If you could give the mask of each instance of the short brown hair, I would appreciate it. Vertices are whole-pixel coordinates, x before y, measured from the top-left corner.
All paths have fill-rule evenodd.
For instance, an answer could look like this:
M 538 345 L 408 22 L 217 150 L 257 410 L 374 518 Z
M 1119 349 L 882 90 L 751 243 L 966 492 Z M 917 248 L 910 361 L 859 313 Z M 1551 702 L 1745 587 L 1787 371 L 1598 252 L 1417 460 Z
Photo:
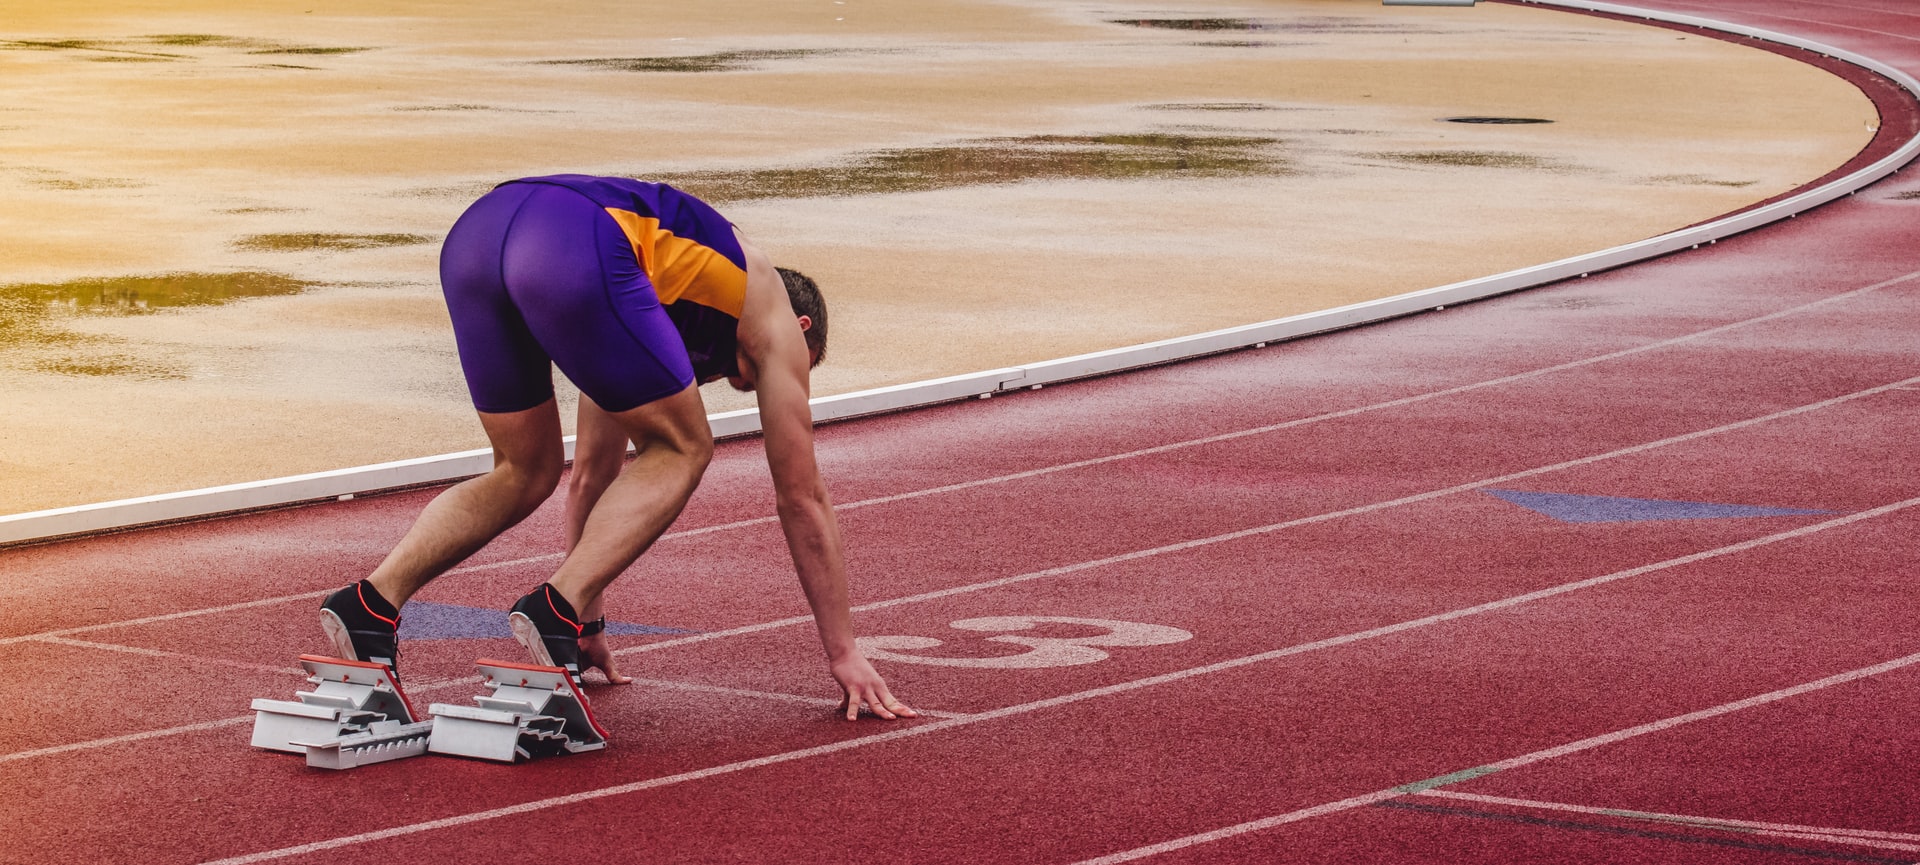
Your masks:
M 775 268 L 782 277 L 791 305 L 796 316 L 804 315 L 811 319 L 811 325 L 804 334 L 809 351 L 812 355 L 811 366 L 816 366 L 825 359 L 828 330 L 828 316 L 826 304 L 814 280 L 798 271 L 782 267 Z

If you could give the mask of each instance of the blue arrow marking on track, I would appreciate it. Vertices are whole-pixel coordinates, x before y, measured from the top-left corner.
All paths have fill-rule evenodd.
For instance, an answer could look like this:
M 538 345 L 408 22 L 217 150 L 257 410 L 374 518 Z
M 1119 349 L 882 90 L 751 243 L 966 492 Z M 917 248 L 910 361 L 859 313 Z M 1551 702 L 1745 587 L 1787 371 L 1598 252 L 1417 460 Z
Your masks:
M 413 640 L 512 638 L 506 610 L 411 601 L 403 606 L 399 638 Z M 663 634 L 689 634 L 698 632 L 682 629 L 609 621 L 605 632 L 610 635 Z
M 1572 523 L 1626 522 L 1826 514 L 1832 511 L 1663 500 L 1490 489 L 1484 489 L 1485 493 L 1560 521 Z

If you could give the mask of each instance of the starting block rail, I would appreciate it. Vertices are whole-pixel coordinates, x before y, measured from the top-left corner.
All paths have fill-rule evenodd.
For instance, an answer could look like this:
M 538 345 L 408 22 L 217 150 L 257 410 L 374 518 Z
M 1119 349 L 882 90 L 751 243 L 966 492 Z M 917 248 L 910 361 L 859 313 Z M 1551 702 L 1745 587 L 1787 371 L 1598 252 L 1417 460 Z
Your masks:
M 253 747 L 307 755 L 310 767 L 340 769 L 424 754 L 431 721 L 416 721 L 411 705 L 389 668 L 385 665 L 303 654 L 299 660 L 315 689 L 298 692 L 294 701 L 256 699 L 251 703 L 256 715 L 251 741 Z
M 593 718 L 587 699 L 564 669 L 483 659 L 476 663 L 491 693 L 474 697 L 475 705 L 432 704 L 432 728 L 427 747 L 430 752 L 506 762 L 602 749 L 606 746 L 606 734 Z

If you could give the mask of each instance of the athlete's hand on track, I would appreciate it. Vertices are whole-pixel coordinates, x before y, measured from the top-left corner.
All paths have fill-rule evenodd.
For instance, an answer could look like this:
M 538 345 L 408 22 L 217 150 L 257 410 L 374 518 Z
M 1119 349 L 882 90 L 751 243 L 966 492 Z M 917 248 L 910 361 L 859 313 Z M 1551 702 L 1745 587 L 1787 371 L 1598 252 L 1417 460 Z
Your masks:
M 882 718 L 890 720 L 919 717 L 915 711 L 891 695 L 884 680 L 862 655 L 855 653 L 830 663 L 830 670 L 844 692 L 845 698 L 839 709 L 845 711 L 847 720 L 852 721 L 857 718 L 863 707 Z
M 596 667 L 602 670 L 611 684 L 631 684 L 632 679 L 617 672 L 613 655 L 606 642 L 604 633 L 597 633 L 591 636 L 579 639 L 578 644 L 581 655 L 581 674 Z

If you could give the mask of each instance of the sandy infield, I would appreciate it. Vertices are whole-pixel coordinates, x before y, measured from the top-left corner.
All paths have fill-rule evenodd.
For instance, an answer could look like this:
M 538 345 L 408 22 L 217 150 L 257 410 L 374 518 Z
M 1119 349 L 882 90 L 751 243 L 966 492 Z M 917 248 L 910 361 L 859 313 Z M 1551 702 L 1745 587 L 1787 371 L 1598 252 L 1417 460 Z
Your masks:
M 1869 100 L 1839 79 L 1762 51 L 1651 28 L 1499 3 L 1464 9 L 1385 8 L 1370 0 L 1079 2 L 1073 0 L 615 3 L 72 0 L 11 8 L 0 29 L 0 453 L 0 514 L 449 452 L 483 445 L 464 392 L 436 282 L 437 240 L 473 197 L 508 177 L 568 171 L 670 179 L 710 198 L 778 261 L 816 276 L 832 304 L 834 343 L 815 393 L 836 393 L 1107 348 L 1318 309 L 1512 269 L 1654 235 L 1762 200 L 1825 173 L 1861 149 L 1878 121 Z M 1534 124 L 1449 124 L 1456 115 L 1552 120 Z M 749 405 L 723 387 L 707 391 L 710 411 Z

